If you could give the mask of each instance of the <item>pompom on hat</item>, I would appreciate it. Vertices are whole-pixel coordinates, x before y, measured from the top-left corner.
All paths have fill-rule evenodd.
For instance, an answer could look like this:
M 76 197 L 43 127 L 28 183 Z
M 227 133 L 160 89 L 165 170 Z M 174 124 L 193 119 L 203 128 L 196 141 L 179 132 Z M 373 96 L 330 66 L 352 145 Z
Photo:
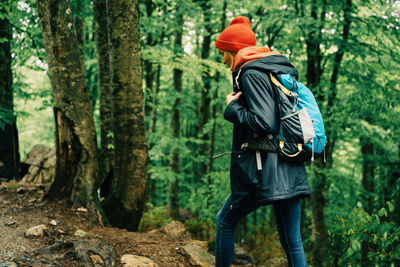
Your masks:
M 251 28 L 249 18 L 242 16 L 238 16 L 232 20 L 228 27 L 221 33 L 216 42 L 215 47 L 219 49 L 234 52 L 236 52 L 243 48 L 256 45 L 256 38 L 254 33 Z

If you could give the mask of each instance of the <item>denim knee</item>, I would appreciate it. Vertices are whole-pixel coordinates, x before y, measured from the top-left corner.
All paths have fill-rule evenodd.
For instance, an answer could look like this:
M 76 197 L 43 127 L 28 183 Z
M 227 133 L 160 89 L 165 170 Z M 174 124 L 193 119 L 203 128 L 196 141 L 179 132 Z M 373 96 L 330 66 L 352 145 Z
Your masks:
M 216 220 L 217 226 L 218 228 L 219 223 L 220 225 L 221 217 L 221 210 L 219 210 L 216 216 Z
M 221 231 L 224 232 L 229 232 L 235 229 L 235 223 L 231 221 L 228 217 L 229 217 L 228 213 L 229 211 L 222 209 L 217 213 L 216 219 L 217 225 L 217 229 L 223 230 Z

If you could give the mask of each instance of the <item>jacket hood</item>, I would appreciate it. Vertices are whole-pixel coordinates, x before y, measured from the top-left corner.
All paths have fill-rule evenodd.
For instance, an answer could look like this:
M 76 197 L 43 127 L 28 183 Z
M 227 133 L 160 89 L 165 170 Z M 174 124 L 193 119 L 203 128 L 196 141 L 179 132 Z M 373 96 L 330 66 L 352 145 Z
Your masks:
M 287 58 L 276 51 L 271 52 L 268 47 L 257 47 L 253 46 L 241 49 L 237 54 L 235 60 L 234 71 L 241 70 L 243 72 L 249 68 L 261 70 L 261 71 L 276 74 L 289 74 L 293 76 L 298 80 L 298 72 L 296 68 L 291 64 Z

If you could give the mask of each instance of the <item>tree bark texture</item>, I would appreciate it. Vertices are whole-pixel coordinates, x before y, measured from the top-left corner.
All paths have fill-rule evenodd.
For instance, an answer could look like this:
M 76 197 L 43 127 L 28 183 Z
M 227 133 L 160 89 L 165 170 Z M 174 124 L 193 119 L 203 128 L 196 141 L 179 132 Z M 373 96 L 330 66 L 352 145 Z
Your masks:
M 179 184 L 180 166 L 179 147 L 175 145 L 171 150 L 170 161 L 171 176 L 169 180 L 169 202 L 170 216 L 175 219 L 179 219 Z M 173 69 L 173 80 L 174 88 L 176 92 L 176 97 L 172 109 L 171 127 L 172 135 L 175 140 L 179 140 L 181 135 L 181 117 L 180 106 L 181 102 L 182 82 L 182 76 L 183 72 L 179 69 Z M 181 11 L 177 8 L 177 19 L 176 17 L 178 27 L 175 32 L 175 41 L 174 45 L 175 53 L 180 53 L 182 50 L 182 48 L 183 17 Z
M 108 20 L 108 0 L 95 0 L 93 5 L 94 9 L 95 35 L 97 52 L 98 74 L 99 101 L 100 121 L 101 147 L 99 157 L 101 172 L 100 174 L 101 178 L 100 184 L 105 180 L 107 180 L 102 188 L 102 192 L 107 196 L 111 190 L 111 182 L 107 182 L 113 179 L 111 173 L 114 163 L 114 139 L 112 105 L 111 82 L 110 57 L 109 23 Z
M 113 106 L 115 157 L 114 176 L 111 197 L 104 206 L 111 223 L 115 226 L 133 231 L 137 230 L 142 216 L 148 175 L 148 159 L 146 139 L 143 102 L 141 56 L 138 8 L 138 0 L 109 1 L 109 17 L 111 48 L 111 67 Z
M 85 53 L 85 30 L 84 9 L 84 5 L 83 0 L 76 0 L 76 9 L 75 20 L 74 18 L 76 33 L 78 42 L 78 46 L 81 52 L 81 56 L 83 62 L 84 61 Z
M 69 1 L 37 0 L 37 6 L 41 24 L 49 71 L 54 97 L 54 109 L 56 125 L 56 150 L 57 158 L 55 180 L 48 193 L 49 198 L 68 198 L 83 205 L 97 203 L 97 197 L 95 183 L 98 176 L 98 169 L 96 145 L 96 137 L 90 102 L 85 79 L 83 65 L 76 35 Z

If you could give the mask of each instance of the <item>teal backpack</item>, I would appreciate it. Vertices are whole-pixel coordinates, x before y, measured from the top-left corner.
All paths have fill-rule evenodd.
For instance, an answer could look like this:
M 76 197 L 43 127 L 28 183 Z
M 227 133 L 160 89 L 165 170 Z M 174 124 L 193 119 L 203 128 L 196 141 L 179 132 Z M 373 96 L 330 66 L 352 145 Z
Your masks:
M 327 141 L 324 128 L 323 119 L 316 101 L 312 92 L 303 83 L 296 81 L 290 74 L 278 74 L 276 78 L 271 74 L 269 74 L 271 80 L 279 90 L 277 90 L 277 101 L 279 109 L 279 116 L 281 120 L 279 133 L 271 139 L 277 149 L 280 156 L 289 161 L 297 162 L 314 161 L 314 153 L 319 154 L 323 152 Z

